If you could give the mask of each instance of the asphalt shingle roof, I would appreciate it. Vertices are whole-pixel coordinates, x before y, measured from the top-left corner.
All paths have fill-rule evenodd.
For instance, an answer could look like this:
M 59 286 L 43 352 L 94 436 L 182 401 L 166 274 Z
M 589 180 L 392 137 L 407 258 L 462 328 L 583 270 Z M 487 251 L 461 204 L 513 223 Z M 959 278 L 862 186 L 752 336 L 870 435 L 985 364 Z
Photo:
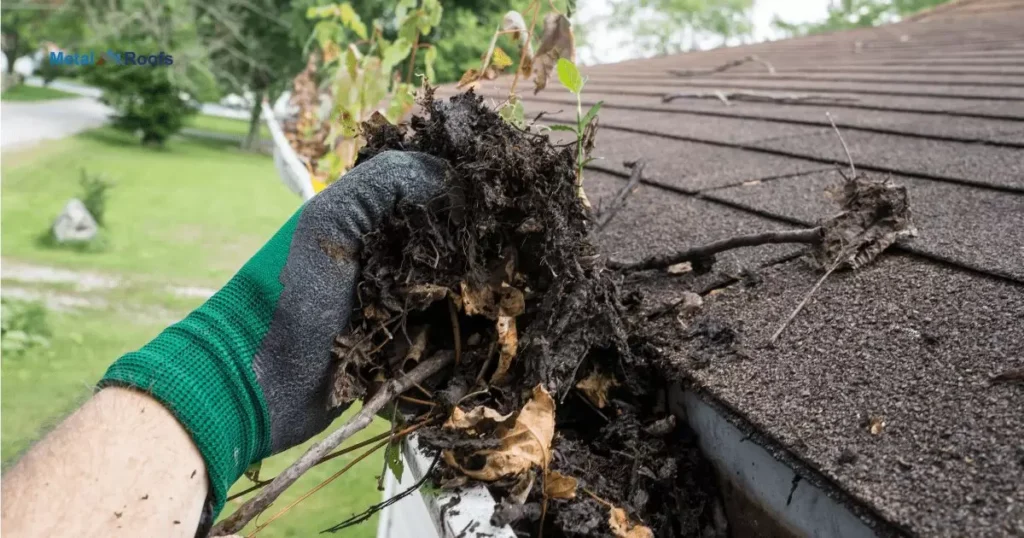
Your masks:
M 841 181 L 835 169 L 847 160 L 824 112 L 832 113 L 860 170 L 907 186 L 920 235 L 914 243 L 892 250 L 866 269 L 829 278 L 773 348 L 763 344 L 821 275 L 792 257 L 797 248 L 774 245 L 726 254 L 716 268 L 720 282 L 740 268 L 761 268 L 762 283 L 753 287 L 737 285 L 708 297 L 701 317 L 736 329 L 746 352 L 692 372 L 698 386 L 721 406 L 733 411 L 779 449 L 825 477 L 847 501 L 883 520 L 898 532 L 940 536 L 1022 536 L 1024 527 L 1024 385 L 990 384 L 991 375 L 1024 366 L 1024 0 L 960 0 L 889 26 L 585 68 L 585 101 L 604 100 L 594 162 L 586 176 L 587 193 L 596 205 L 608 200 L 629 175 L 622 161 L 646 160 L 644 182 L 601 236 L 609 255 L 622 261 L 748 232 L 812 224 L 836 211 L 823 192 Z M 846 98 L 841 102 L 756 102 L 685 98 L 663 103 L 664 94 L 715 90 Z M 576 110 L 572 97 L 554 86 L 533 97 L 523 85 L 528 119 L 545 111 L 544 122 L 566 122 Z M 652 274 L 650 288 L 670 300 L 686 289 L 707 289 L 716 278 Z M 773 64 L 775 75 L 754 61 L 714 74 L 692 75 L 753 54 Z M 479 92 L 498 103 L 507 96 L 508 78 L 485 83 Z M 862 424 L 868 415 L 883 418 L 886 428 L 874 436 Z M 680 352 L 678 363 L 686 369 L 693 355 Z M 853 463 L 840 463 L 842 453 L 856 454 Z

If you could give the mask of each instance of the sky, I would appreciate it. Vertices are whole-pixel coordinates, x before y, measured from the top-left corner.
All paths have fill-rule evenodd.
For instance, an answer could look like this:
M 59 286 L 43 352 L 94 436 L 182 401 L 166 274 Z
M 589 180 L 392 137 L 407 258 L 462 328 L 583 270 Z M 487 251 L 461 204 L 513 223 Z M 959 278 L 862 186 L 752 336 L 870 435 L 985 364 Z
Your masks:
M 578 24 L 587 24 L 591 42 L 579 48 L 578 52 L 579 60 L 587 64 L 606 63 L 624 60 L 630 57 L 632 51 L 620 45 L 629 35 L 623 30 L 609 31 L 599 20 L 611 13 L 611 0 L 580 0 L 578 18 L 574 17 Z M 754 0 L 753 18 L 754 40 L 759 41 L 781 37 L 771 28 L 771 22 L 776 15 L 789 22 L 799 23 L 824 19 L 827 14 L 828 0 Z

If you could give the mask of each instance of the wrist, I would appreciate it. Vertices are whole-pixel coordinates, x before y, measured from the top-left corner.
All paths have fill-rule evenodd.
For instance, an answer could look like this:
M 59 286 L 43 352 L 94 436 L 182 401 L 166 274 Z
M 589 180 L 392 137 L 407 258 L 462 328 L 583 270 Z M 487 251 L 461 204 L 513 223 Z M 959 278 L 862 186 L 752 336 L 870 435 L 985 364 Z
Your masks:
M 272 301 L 251 287 L 258 286 L 243 270 L 206 303 L 139 350 L 125 354 L 109 368 L 99 386 L 127 386 L 146 392 L 165 406 L 188 431 L 205 461 L 215 513 L 223 506 L 228 489 L 250 464 L 267 456 L 270 452 L 269 415 L 263 395 L 252 367 L 252 358 L 264 333 L 258 324 L 248 327 L 239 325 L 240 320 L 269 319 L 273 309 Z

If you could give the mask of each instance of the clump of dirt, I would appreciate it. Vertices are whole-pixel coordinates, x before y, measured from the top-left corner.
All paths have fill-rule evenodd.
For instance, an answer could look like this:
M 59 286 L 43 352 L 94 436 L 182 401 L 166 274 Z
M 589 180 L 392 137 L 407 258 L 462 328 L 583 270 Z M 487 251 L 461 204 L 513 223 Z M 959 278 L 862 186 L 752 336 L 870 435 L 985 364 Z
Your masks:
M 421 431 L 421 440 L 445 453 L 438 480 L 450 486 L 484 478 L 499 502 L 496 518 L 532 535 L 556 536 L 697 536 L 709 524 L 714 482 L 691 433 L 668 414 L 659 350 L 646 335 L 640 305 L 619 288 L 591 240 L 592 217 L 575 190 L 574 147 L 554 147 L 546 136 L 513 128 L 471 92 L 439 102 L 428 92 L 421 104 L 426 116 L 414 118 L 408 129 L 379 122 L 363 126 L 368 143 L 359 156 L 361 161 L 387 150 L 418 151 L 445 159 L 449 165 L 445 193 L 425 206 L 402 205 L 388 224 L 364 239 L 361 283 L 349 334 L 338 340 L 339 372 L 334 382 L 337 402 L 350 401 L 367 391 L 375 381 L 441 349 L 456 350 L 455 370 L 414 396 L 434 402 L 433 408 L 404 401 L 415 412 L 447 418 Z

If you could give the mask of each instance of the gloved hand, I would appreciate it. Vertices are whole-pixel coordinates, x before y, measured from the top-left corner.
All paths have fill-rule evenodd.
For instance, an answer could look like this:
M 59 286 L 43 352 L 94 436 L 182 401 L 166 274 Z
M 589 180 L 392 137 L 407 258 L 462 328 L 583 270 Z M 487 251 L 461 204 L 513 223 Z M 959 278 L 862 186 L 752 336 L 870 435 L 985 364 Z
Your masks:
M 324 429 L 343 409 L 328 410 L 332 340 L 348 323 L 359 269 L 358 258 L 362 237 L 392 215 L 399 203 L 425 203 L 443 190 L 445 161 L 419 153 L 385 152 L 360 165 L 306 203 L 238 273 L 203 305 L 139 350 L 124 355 L 109 368 L 99 386 L 130 386 L 151 394 L 169 408 L 188 430 L 205 460 L 209 479 L 214 518 L 222 507 L 229 487 L 250 464 L 303 442 Z

